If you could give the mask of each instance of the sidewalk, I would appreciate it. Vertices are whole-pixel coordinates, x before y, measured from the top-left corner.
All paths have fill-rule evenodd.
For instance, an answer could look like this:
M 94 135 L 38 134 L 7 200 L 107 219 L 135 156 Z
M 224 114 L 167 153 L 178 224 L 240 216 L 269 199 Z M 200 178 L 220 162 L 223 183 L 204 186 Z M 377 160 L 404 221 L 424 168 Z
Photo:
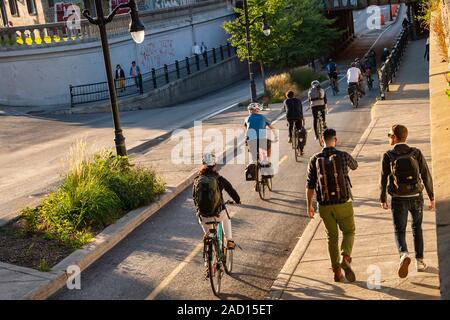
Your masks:
M 379 194 L 378 187 L 381 155 L 388 149 L 387 132 L 393 123 L 402 123 L 409 128 L 409 143 L 421 149 L 431 168 L 431 160 L 428 79 L 427 65 L 422 56 L 425 42 L 421 40 L 409 44 L 399 75 L 391 87 L 386 100 L 378 102 L 372 109 L 372 122 L 353 153 L 359 163 L 359 168 L 351 176 L 353 186 L 356 227 L 356 236 L 353 254 L 353 265 L 357 278 L 356 283 L 334 283 L 328 255 L 325 229 L 318 214 L 311 222 L 280 274 L 271 291 L 271 298 L 288 300 L 305 299 L 440 299 L 436 237 L 435 213 L 428 210 L 428 197 L 425 198 L 423 228 L 425 244 L 425 260 L 429 267 L 426 273 L 416 273 L 414 259 L 410 266 L 408 279 L 401 279 L 396 275 L 399 259 L 395 243 L 391 212 L 382 210 L 378 202 Z M 380 270 L 380 289 L 368 289 L 367 282 L 374 278 L 375 270 Z M 412 256 L 414 248 L 412 241 L 411 226 L 409 221 L 407 235 L 408 246 Z

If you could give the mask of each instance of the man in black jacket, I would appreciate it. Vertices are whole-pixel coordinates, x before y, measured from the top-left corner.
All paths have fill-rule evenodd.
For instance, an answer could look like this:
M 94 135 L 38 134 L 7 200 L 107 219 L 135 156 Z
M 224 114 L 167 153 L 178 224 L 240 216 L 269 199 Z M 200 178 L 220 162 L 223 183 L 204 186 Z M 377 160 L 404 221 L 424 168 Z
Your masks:
M 395 147 L 383 155 L 380 188 L 380 199 L 381 207 L 386 210 L 390 208 L 387 203 L 387 192 L 391 195 L 392 199 L 391 207 L 395 232 L 396 242 L 400 255 L 400 262 L 398 270 L 398 274 L 400 278 L 405 278 L 408 274 L 408 268 L 411 260 L 408 256 L 408 252 L 406 240 L 406 230 L 409 210 L 413 220 L 412 227 L 414 242 L 417 271 L 421 272 L 425 271 L 427 267 L 423 260 L 424 256 L 424 249 L 422 227 L 423 209 L 424 201 L 422 192 L 425 187 L 430 200 L 429 210 L 433 210 L 435 206 L 434 200 L 433 185 L 432 177 L 423 154 L 419 149 L 408 146 L 406 142 L 408 131 L 406 127 L 402 125 L 393 125 L 388 134 L 390 145 Z
M 301 100 L 294 97 L 294 92 L 289 90 L 286 94 L 287 99 L 283 102 L 283 111 L 285 111 L 289 127 L 289 140 L 288 144 L 292 142 L 292 132 L 294 123 L 299 130 L 303 125 L 304 118 L 303 115 L 303 110 Z

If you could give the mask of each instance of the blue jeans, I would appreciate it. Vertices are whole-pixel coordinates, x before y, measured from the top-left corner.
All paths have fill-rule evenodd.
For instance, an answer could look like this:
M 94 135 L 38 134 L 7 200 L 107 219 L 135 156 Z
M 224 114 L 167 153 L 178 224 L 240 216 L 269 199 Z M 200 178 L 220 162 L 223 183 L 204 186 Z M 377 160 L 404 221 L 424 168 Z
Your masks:
M 418 197 L 410 198 L 392 198 L 392 212 L 395 231 L 396 242 L 399 252 L 408 252 L 406 240 L 406 230 L 408 218 L 408 212 L 411 212 L 413 222 L 412 223 L 412 232 L 413 234 L 416 259 L 423 259 L 424 248 L 422 226 L 424 201 L 422 196 Z

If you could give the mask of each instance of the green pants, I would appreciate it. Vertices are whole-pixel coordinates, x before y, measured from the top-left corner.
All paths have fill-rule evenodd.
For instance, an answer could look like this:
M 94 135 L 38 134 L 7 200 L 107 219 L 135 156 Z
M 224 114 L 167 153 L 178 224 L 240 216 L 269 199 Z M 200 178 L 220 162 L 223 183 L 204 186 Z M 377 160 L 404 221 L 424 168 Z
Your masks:
M 354 214 L 352 202 L 347 202 L 343 204 L 333 205 L 319 205 L 319 212 L 325 226 L 328 240 L 328 247 L 331 263 L 333 268 L 340 266 L 340 252 L 344 255 L 351 256 L 355 235 L 355 229 Z M 338 228 L 343 232 L 343 238 L 341 246 L 341 250 L 339 250 L 339 233 Z

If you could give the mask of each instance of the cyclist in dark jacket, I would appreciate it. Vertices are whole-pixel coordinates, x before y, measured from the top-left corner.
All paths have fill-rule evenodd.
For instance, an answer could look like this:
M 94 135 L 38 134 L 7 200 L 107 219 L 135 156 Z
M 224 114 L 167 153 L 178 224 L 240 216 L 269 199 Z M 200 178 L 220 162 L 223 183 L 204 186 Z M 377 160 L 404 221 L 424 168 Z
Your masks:
M 293 142 L 292 141 L 292 132 L 294 124 L 295 124 L 297 128 L 302 128 L 304 119 L 302 103 L 299 99 L 294 97 L 294 92 L 289 90 L 286 94 L 287 99 L 283 102 L 283 111 L 285 111 L 289 127 L 289 143 Z

